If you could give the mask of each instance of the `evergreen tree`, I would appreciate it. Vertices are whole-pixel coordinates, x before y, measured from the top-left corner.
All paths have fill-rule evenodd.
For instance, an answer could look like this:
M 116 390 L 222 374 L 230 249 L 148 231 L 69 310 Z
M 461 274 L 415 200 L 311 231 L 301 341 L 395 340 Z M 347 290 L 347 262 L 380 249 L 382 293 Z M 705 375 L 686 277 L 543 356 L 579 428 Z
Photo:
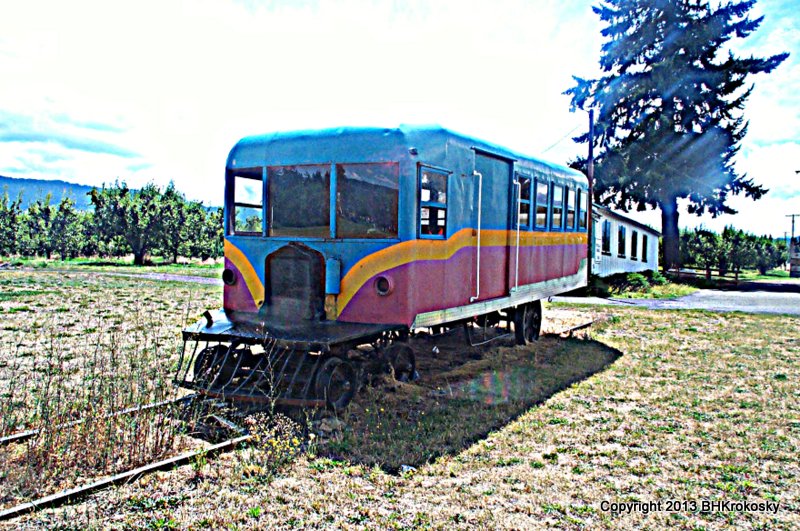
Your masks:
M 596 143 L 599 148 L 595 173 L 595 196 L 597 200 L 627 210 L 634 205 L 640 210 L 656 206 L 661 209 L 665 267 L 679 266 L 678 198 L 689 198 L 688 213 L 736 213 L 726 203 L 729 195 L 743 193 L 757 200 L 766 190 L 735 170 L 734 159 L 747 129 L 742 110 L 754 87 L 747 82 L 748 74 L 769 73 L 787 58 L 787 52 L 765 58 L 742 58 L 729 51 L 731 38 L 746 38 L 759 27 L 763 18 L 751 19 L 748 15 L 756 0 L 746 0 L 720 4 L 702 0 L 601 0 L 600 5 L 592 8 L 606 24 L 600 64 L 605 76 L 594 80 L 575 78 L 577 84 L 565 93 L 572 95 L 572 109 L 595 107 L 598 112 Z M 577 138 L 578 142 L 589 142 L 588 133 Z

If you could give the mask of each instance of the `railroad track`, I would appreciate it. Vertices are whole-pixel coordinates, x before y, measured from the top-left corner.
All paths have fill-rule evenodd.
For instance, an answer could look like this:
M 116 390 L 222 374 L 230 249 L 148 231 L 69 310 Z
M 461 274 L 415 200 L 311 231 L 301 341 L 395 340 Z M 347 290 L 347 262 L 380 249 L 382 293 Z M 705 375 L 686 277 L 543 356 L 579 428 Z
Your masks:
M 243 428 L 217 414 L 211 414 L 207 417 L 226 429 L 238 435 L 218 443 L 182 453 L 176 456 L 158 461 L 127 471 L 95 480 L 88 484 L 65 490 L 5 509 L 0 511 L 0 521 L 11 519 L 43 508 L 56 507 L 77 500 L 97 491 L 116 485 L 132 481 L 142 476 L 156 471 L 170 469 L 191 462 L 197 455 L 212 456 L 234 449 L 252 437 Z M 134 415 L 144 411 L 189 403 L 200 397 L 197 393 L 182 397 L 126 409 L 104 415 L 102 419 L 125 415 Z M 39 434 L 41 430 L 28 430 L 0 438 L 0 446 L 23 442 Z M 55 427 L 59 429 L 77 426 L 87 421 L 77 420 Z
M 190 402 L 199 396 L 195 393 L 182 397 L 124 409 L 119 411 L 106 414 L 99 418 L 106 419 L 126 415 L 135 415 L 142 412 L 154 409 Z M 43 430 L 37 429 L 27 430 L 2 437 L 0 437 L 0 447 L 12 443 L 21 443 L 39 434 Z M 85 418 L 55 426 L 53 429 L 63 429 L 81 425 L 86 422 Z
M 214 445 L 196 450 L 183 453 L 177 456 L 140 467 L 135 469 L 98 480 L 86 485 L 66 490 L 9 508 L 0 512 L 0 521 L 10 519 L 31 512 L 42 509 L 61 505 L 67 502 L 74 501 L 102 489 L 115 485 L 132 481 L 144 475 L 160 470 L 164 470 L 188 463 L 194 458 L 200 455 L 211 456 L 236 448 L 240 444 L 250 439 L 252 435 L 242 435 Z
M 589 321 L 588 321 L 581 324 L 566 328 L 558 332 L 550 333 L 546 335 L 558 336 L 563 338 L 572 337 L 575 332 L 586 329 L 590 327 L 599 320 L 594 319 Z

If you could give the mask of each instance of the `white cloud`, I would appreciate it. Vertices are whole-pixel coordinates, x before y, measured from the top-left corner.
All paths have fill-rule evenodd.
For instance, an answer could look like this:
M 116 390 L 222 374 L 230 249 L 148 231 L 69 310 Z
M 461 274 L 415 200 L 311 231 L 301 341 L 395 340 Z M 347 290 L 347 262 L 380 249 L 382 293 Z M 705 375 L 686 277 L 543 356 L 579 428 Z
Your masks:
M 133 160 L 48 144 L 0 143 L 0 168 L 28 168 L 27 176 L 61 178 L 94 185 L 120 178 L 135 187 L 152 180 L 162 185 L 172 179 L 189 197 L 221 204 L 223 167 L 229 149 L 243 135 L 279 130 L 345 125 L 393 125 L 401 123 L 436 123 L 522 151 L 563 163 L 586 147 L 573 145 L 569 137 L 586 128 L 586 114 L 568 112 L 569 99 L 561 93 L 572 85 L 571 76 L 594 77 L 602 38 L 598 19 L 584 0 L 393 2 L 388 1 L 294 2 L 288 0 L 263 3 L 209 2 L 7 2 L 0 20 L 0 75 L 14 82 L 0 84 L 0 110 L 24 115 L 40 126 L 124 148 L 141 156 Z M 766 144 L 798 144 L 798 60 L 794 56 L 773 75 L 760 77 L 748 111 L 752 126 L 742 167 L 758 179 L 787 169 L 762 166 L 776 157 L 757 154 Z M 797 16 L 791 12 L 772 22 L 769 11 L 792 3 L 787 0 L 763 0 L 766 36 L 758 44 L 777 54 L 786 41 L 797 51 Z M 742 206 L 742 219 L 754 210 L 751 205 Z M 794 150 L 780 155 L 797 159 Z

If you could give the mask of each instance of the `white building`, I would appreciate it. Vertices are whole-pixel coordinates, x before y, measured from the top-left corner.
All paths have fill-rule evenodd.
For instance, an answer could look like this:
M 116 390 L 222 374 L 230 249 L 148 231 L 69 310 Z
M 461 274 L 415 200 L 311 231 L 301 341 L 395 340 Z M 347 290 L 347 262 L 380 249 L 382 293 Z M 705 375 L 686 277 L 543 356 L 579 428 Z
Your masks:
M 603 277 L 622 272 L 639 272 L 649 270 L 658 270 L 658 253 L 660 232 L 648 226 L 633 220 L 602 206 L 593 204 L 594 231 L 593 260 L 592 271 L 595 275 Z

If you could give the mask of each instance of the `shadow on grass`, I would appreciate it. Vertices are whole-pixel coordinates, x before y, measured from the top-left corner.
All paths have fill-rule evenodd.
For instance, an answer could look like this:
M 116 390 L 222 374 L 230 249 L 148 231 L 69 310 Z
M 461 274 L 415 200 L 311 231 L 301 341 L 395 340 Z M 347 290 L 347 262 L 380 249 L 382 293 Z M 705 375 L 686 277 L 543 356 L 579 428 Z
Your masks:
M 440 346 L 431 338 L 414 339 L 421 379 L 413 384 L 389 382 L 369 388 L 361 393 L 346 412 L 344 431 L 321 446 L 321 455 L 369 466 L 378 465 L 387 472 L 396 473 L 403 465 L 418 466 L 444 455 L 459 453 L 491 432 L 500 429 L 558 392 L 604 370 L 621 356 L 621 352 L 594 340 L 566 339 L 548 336 L 530 347 L 518 347 L 508 343 L 487 348 Z M 438 354 L 431 353 L 431 346 L 438 346 Z

